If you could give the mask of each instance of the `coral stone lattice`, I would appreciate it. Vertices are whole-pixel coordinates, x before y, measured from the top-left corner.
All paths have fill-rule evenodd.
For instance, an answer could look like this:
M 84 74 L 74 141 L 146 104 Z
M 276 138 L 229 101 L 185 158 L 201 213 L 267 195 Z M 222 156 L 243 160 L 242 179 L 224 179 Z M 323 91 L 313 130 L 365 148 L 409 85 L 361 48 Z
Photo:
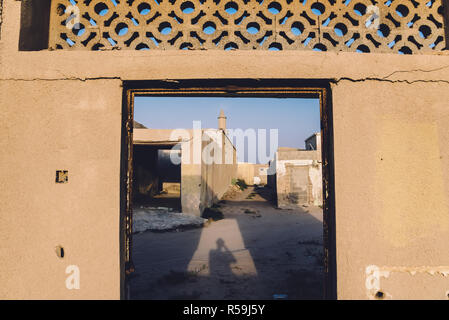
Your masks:
M 233 49 L 292 50 L 309 49 L 324 51 L 393 52 L 408 54 L 420 52 L 424 53 L 441 51 L 445 47 L 442 8 L 441 0 L 288 0 L 282 1 L 256 0 L 100 0 L 53 0 L 51 10 L 50 49 L 86 49 L 91 50 L 124 49 L 146 50 L 151 49 L 217 49 L 226 50 Z

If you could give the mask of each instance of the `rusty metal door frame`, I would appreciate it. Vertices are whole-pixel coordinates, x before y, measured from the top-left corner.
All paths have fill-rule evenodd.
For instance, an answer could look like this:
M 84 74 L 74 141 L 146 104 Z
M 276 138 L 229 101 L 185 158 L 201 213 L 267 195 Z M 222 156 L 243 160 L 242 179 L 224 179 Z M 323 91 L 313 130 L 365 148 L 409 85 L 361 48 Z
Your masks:
M 208 79 L 206 80 L 174 80 L 124 81 L 123 87 L 122 137 L 121 154 L 120 241 L 121 287 L 121 299 L 127 299 L 127 276 L 134 271 L 131 252 L 132 248 L 132 184 L 133 170 L 132 165 L 133 153 L 133 136 L 134 100 L 135 96 L 184 97 L 240 97 L 279 98 L 318 98 L 320 102 L 320 116 L 322 143 L 323 203 L 324 282 L 325 299 L 337 299 L 336 272 L 335 203 L 332 112 L 330 82 L 326 80 L 280 79 Z

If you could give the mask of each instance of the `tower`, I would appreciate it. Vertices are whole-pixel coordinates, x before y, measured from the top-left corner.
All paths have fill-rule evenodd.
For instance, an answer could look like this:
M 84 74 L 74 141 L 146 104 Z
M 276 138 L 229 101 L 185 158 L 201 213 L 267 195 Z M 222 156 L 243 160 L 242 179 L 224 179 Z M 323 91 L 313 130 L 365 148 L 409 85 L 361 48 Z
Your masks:
M 218 129 L 224 130 L 225 132 L 226 128 L 226 119 L 227 119 L 225 115 L 224 114 L 223 110 L 220 110 L 220 113 L 218 119 Z

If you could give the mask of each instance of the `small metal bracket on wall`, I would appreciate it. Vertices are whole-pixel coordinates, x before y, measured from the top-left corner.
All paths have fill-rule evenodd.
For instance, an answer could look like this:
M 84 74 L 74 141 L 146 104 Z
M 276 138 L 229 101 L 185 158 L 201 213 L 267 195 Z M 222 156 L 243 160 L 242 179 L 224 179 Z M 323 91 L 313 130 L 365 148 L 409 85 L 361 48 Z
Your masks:
M 56 183 L 68 183 L 68 171 L 66 170 L 57 170 L 56 173 Z

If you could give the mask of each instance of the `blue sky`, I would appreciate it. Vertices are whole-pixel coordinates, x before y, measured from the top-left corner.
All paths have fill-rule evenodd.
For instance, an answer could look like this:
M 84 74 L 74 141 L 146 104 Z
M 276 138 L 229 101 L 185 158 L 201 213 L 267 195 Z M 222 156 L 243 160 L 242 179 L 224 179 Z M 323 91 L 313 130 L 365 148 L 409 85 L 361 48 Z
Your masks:
M 217 128 L 219 111 L 223 109 L 227 119 L 227 128 L 234 129 L 240 128 L 244 130 L 249 128 L 260 129 L 279 129 L 279 147 L 288 147 L 305 148 L 304 140 L 314 133 L 320 131 L 320 112 L 318 99 L 286 98 L 247 98 L 215 97 L 135 97 L 134 119 L 148 127 L 157 129 L 192 128 L 192 121 L 197 120 L 201 121 L 203 128 Z

